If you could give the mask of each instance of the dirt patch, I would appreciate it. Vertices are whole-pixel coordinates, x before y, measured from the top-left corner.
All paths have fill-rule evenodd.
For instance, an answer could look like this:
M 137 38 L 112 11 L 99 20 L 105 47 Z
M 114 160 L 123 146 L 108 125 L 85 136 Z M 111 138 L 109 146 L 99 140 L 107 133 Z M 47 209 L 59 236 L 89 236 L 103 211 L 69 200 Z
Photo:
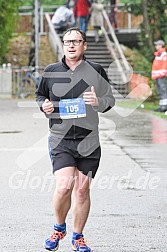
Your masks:
M 56 58 L 53 53 L 49 43 L 48 40 L 47 36 L 41 36 L 40 39 L 39 57 L 39 65 L 42 66 L 46 67 L 49 64 L 55 63 L 56 59 Z
M 12 38 L 9 45 L 9 50 L 7 54 L 6 55 L 6 60 L 7 62 L 12 64 L 13 67 L 18 67 L 27 66 L 28 64 L 29 53 L 30 47 L 31 37 L 27 35 L 20 35 Z M 39 57 L 39 66 L 44 68 L 45 67 L 49 64 L 54 63 L 55 61 L 55 57 L 53 54 L 47 38 L 47 36 L 41 36 L 40 38 Z
M 30 45 L 30 36 L 26 36 L 21 35 L 14 37 L 10 40 L 9 49 L 8 54 L 7 52 L 6 58 L 7 62 L 11 63 L 13 67 L 14 66 L 19 66 L 19 67 L 23 66 L 27 66 L 28 64 L 28 57 Z

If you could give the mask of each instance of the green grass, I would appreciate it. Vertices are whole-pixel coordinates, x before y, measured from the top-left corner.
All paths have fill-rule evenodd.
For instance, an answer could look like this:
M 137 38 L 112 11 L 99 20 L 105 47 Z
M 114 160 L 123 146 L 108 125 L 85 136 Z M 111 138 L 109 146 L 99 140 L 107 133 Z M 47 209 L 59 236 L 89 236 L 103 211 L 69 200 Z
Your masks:
M 158 116 L 159 117 L 167 120 L 167 115 L 165 115 L 165 113 L 156 112 L 152 111 L 157 108 L 158 106 L 159 108 L 159 105 L 157 101 L 155 102 L 150 101 L 146 101 L 142 103 L 141 102 L 141 101 L 134 100 L 128 99 L 127 100 L 119 101 L 116 102 L 116 105 L 121 107 L 128 108 L 135 108 L 140 109 L 138 110 L 143 111 L 151 113 L 154 115 Z M 142 107 L 143 106 L 145 107 Z

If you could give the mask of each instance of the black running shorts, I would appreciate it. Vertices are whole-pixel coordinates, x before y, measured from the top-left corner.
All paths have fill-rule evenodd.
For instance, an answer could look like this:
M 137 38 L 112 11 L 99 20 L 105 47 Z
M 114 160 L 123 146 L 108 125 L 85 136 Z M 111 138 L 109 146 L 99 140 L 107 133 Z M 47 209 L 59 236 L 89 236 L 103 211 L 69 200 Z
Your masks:
M 49 152 L 52 163 L 53 169 L 53 173 L 58 170 L 62 168 L 69 167 L 77 167 L 79 171 L 81 171 L 83 174 L 88 176 L 94 178 L 99 166 L 100 159 L 101 155 L 101 149 L 99 143 L 97 139 L 91 138 L 91 140 L 83 142 L 82 143 L 83 139 L 58 139 L 51 137 L 49 137 Z

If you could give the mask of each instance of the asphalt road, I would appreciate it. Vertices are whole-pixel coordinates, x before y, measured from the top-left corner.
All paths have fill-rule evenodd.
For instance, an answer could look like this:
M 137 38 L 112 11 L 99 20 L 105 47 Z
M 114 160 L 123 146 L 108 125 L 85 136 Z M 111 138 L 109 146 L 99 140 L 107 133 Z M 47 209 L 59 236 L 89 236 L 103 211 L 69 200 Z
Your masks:
M 92 204 L 89 219 L 84 233 L 88 243 L 95 252 L 104 252 L 108 251 L 115 252 L 167 252 L 167 185 L 166 181 L 167 175 L 167 122 L 149 114 L 129 109 L 116 109 L 100 116 L 100 136 L 102 148 L 102 157 L 99 170 L 92 186 Z M 31 251 L 35 252 L 44 251 L 43 242 L 52 231 L 54 220 L 52 205 L 52 193 L 54 189 L 55 183 L 47 150 L 48 122 L 41 114 L 38 108 L 34 108 L 32 102 L 21 103 L 16 100 L 0 100 L 0 176 L 1 180 L 0 187 L 0 231 L 1 237 L 0 242 L 2 252 L 11 251 Z M 63 252 L 71 250 L 71 235 L 72 229 L 70 212 L 67 219 L 67 235 L 60 245 L 59 251 Z

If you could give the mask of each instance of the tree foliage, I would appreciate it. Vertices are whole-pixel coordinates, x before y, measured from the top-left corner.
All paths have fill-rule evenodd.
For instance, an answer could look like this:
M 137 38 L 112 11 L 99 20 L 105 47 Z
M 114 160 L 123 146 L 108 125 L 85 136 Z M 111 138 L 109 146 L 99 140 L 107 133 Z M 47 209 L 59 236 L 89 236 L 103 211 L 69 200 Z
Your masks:
M 9 39 L 10 39 L 12 35 L 12 31 L 14 30 L 15 21 L 17 17 L 17 13 L 20 0 L 14 0 L 16 1 L 10 0 L 6 1 L 4 0 L 0 0 L 0 11 L 1 9 L 0 16 L 0 63 L 2 63 L 3 59 L 4 56 L 7 50 L 8 46 Z

